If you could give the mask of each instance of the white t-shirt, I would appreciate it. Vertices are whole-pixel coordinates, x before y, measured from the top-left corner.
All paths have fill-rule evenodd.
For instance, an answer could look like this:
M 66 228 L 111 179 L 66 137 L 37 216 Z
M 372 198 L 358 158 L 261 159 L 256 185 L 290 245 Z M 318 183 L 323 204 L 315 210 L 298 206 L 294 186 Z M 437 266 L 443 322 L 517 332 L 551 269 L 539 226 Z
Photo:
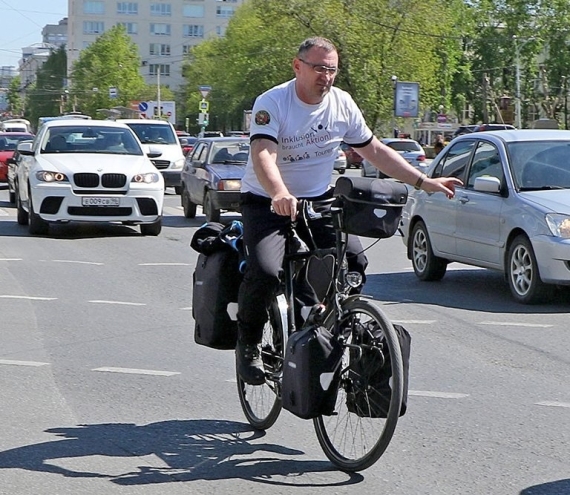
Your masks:
M 329 187 L 338 148 L 343 140 L 348 144 L 366 144 L 372 139 L 372 134 L 355 102 L 347 92 L 333 87 L 320 104 L 310 105 L 303 102 L 296 96 L 294 79 L 266 91 L 257 98 L 253 108 L 250 129 L 250 137 L 263 136 L 277 142 L 277 164 L 284 182 L 290 193 L 298 197 L 312 197 L 321 196 Z M 242 182 L 242 192 L 248 192 L 267 197 L 269 196 L 259 182 L 255 174 L 250 156 Z

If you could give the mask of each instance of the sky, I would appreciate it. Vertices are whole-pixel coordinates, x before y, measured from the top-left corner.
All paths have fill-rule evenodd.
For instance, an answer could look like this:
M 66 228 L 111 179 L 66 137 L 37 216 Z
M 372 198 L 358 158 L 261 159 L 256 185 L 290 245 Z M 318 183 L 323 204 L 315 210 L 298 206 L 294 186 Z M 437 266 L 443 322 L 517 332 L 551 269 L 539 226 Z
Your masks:
M 0 0 L 0 66 L 13 66 L 17 68 L 22 54 L 22 48 L 33 44 L 42 42 L 42 29 L 47 24 L 58 24 L 61 19 L 67 16 L 68 0 Z

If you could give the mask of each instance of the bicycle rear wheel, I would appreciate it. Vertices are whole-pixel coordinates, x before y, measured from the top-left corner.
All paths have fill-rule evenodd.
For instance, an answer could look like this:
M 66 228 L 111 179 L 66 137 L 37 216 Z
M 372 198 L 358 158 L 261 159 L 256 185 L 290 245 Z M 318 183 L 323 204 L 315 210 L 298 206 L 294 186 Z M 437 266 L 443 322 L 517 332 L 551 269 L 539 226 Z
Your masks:
M 378 460 L 388 447 L 396 427 L 402 403 L 404 375 L 399 340 L 391 322 L 377 306 L 370 301 L 362 299 L 349 299 L 343 305 L 340 326 L 346 340 L 335 411 L 332 416 L 319 416 L 313 420 L 317 437 L 324 452 L 330 461 L 342 470 L 353 472 L 368 468 Z M 392 375 L 390 381 L 392 391 L 386 398 L 386 390 L 375 389 L 374 380 L 366 374 L 372 374 L 389 361 Z M 378 394 L 383 395 L 386 406 L 385 417 L 373 417 L 371 404 L 378 402 Z M 326 324 L 330 331 L 334 326 L 333 317 Z M 359 397 L 356 406 L 354 397 Z
M 270 307 L 268 314 L 268 320 L 264 328 L 262 338 L 262 349 L 261 353 L 265 371 L 266 381 L 263 385 L 250 385 L 244 382 L 236 372 L 239 399 L 244 413 L 249 423 L 256 429 L 263 430 L 270 428 L 276 421 L 281 411 L 282 406 L 281 395 L 281 381 L 284 351 L 286 343 L 284 321 L 280 313 L 279 298 L 276 298 Z

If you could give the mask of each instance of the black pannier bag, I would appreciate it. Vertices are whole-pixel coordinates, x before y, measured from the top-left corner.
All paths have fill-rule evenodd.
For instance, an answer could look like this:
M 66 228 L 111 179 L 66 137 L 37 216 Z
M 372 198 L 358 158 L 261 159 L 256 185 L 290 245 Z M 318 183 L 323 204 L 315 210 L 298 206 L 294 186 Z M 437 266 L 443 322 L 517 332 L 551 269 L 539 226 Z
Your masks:
M 233 222 L 228 226 L 214 222 L 208 222 L 195 232 L 191 244 L 193 248 L 200 252 L 193 276 L 192 315 L 195 321 L 194 337 L 196 343 L 216 349 L 235 349 L 237 338 L 237 307 L 239 287 L 242 279 L 242 274 L 239 268 L 242 257 L 238 248 L 241 240 L 241 222 Z
M 282 388 L 282 400 L 283 408 L 304 419 L 309 419 L 324 415 L 331 415 L 334 411 L 337 396 L 343 350 L 342 344 L 323 326 L 311 325 L 292 334 L 288 340 L 284 358 Z
M 347 409 L 361 417 L 386 418 L 392 394 L 392 388 L 391 379 L 392 375 L 390 354 L 381 330 L 377 327 L 367 329 L 368 337 L 378 340 L 382 347 L 383 360 L 379 360 L 377 350 L 371 349 L 363 349 L 362 355 L 358 358 L 355 351 L 351 351 L 349 369 L 349 376 L 352 382 L 352 387 L 347 392 Z M 408 383 L 411 337 L 405 328 L 400 325 L 394 324 L 400 345 L 403 363 L 403 397 L 399 416 L 404 415 L 407 409 Z
M 343 205 L 343 211 L 338 228 L 344 232 L 360 236 L 376 238 L 389 238 L 397 231 L 403 208 L 407 200 L 408 192 L 407 187 L 403 183 L 391 180 L 360 177 L 339 177 L 336 182 L 333 195 L 337 197 L 336 205 Z

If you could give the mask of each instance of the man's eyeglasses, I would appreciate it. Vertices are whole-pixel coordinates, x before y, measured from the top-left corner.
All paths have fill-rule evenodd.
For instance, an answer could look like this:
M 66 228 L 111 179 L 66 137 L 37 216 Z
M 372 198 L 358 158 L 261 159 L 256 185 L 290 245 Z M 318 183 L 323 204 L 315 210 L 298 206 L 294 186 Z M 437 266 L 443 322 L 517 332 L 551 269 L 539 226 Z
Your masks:
M 315 64 L 306 61 L 300 58 L 298 58 L 298 60 L 311 67 L 316 73 L 321 75 L 325 74 L 333 76 L 339 73 L 339 68 L 337 67 L 328 67 L 323 65 Z

